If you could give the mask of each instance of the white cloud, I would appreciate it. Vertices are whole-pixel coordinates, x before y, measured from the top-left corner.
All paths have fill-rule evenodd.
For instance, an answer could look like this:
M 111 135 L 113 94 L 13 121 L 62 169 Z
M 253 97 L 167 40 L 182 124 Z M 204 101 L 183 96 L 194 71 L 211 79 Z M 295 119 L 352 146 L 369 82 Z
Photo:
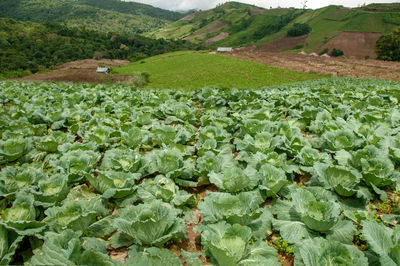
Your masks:
M 207 9 L 214 8 L 217 4 L 227 2 L 226 0 L 134 0 L 135 2 L 139 2 L 148 4 L 166 9 L 175 10 L 200 9 Z M 359 5 L 373 3 L 389 3 L 394 1 L 376 0 L 369 1 L 363 0 L 309 0 L 307 4 L 308 8 L 318 8 L 323 7 L 329 5 L 341 5 L 349 7 L 355 7 Z M 238 0 L 236 1 L 250 4 L 254 4 L 262 7 L 269 8 L 270 6 L 275 7 L 279 6 L 284 7 L 302 7 L 303 0 L 288 1 L 282 0 Z

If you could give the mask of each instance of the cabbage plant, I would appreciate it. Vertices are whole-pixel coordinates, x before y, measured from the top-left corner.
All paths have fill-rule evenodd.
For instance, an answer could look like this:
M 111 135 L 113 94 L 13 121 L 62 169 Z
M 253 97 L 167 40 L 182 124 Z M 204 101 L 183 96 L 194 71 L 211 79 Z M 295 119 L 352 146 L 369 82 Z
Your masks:
M 374 254 L 378 260 L 381 265 L 395 266 L 400 264 L 400 228 L 397 224 L 393 229 L 387 227 L 383 224 L 375 221 L 369 221 L 365 220 L 361 223 L 363 227 L 362 232 L 363 237 L 367 240 L 369 244 L 369 248 Z
M 335 190 L 335 192 L 342 196 L 347 197 L 353 196 L 357 191 L 357 187 L 361 180 L 362 176 L 357 170 L 350 167 L 338 166 L 326 164 L 316 164 L 314 168 L 317 174 L 318 180 L 323 184 L 325 188 Z
M 157 200 L 151 202 L 123 208 L 114 222 L 115 227 L 121 232 L 133 238 L 137 244 L 149 246 L 163 246 L 163 244 L 170 240 L 178 240 L 183 238 L 186 233 L 186 225 L 183 219 L 178 217 L 179 211 L 170 205 Z
M 280 265 L 277 259 L 277 254 L 276 250 L 262 241 L 258 242 L 253 245 L 248 244 L 251 238 L 251 229 L 248 227 L 236 224 L 232 225 L 227 224 L 224 222 L 220 222 L 220 223 L 197 227 L 196 230 L 202 232 L 201 239 L 203 247 L 204 246 L 206 254 L 210 256 L 212 261 L 217 265 L 231 266 L 240 265 Z
M 259 178 L 258 177 L 257 172 L 253 167 L 248 167 L 244 170 L 238 167 L 234 167 L 232 168 L 226 168 L 221 171 L 223 172 L 218 173 L 212 172 L 208 175 L 211 183 L 215 184 L 218 188 L 224 191 L 236 193 L 242 191 L 250 190 L 257 186 L 259 182 Z
M 367 257 L 356 247 L 352 245 L 346 245 L 336 241 L 329 241 L 325 239 L 321 238 L 314 238 L 301 241 L 295 245 L 295 265 L 319 266 L 322 265 L 356 265 L 365 266 L 369 265 Z

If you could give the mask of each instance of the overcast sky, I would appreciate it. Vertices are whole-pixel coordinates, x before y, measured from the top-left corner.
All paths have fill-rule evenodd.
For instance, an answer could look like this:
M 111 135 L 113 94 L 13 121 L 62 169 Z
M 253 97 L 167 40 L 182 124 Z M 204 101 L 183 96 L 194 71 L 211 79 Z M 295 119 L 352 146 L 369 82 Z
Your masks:
M 214 8 L 217 4 L 227 2 L 223 0 L 133 0 L 136 2 L 140 2 L 148 4 L 166 9 L 175 10 L 202 9 L 207 9 Z M 364 0 L 308 0 L 307 7 L 315 9 L 329 5 L 342 5 L 348 7 L 355 7 L 359 5 L 373 3 L 386 3 L 395 2 L 394 0 L 390 1 L 380 0 L 376 0 L 370 1 Z M 296 0 L 292 1 L 278 0 L 236 0 L 239 2 L 248 3 L 267 8 L 280 6 L 281 7 L 302 7 L 302 2 L 305 0 Z

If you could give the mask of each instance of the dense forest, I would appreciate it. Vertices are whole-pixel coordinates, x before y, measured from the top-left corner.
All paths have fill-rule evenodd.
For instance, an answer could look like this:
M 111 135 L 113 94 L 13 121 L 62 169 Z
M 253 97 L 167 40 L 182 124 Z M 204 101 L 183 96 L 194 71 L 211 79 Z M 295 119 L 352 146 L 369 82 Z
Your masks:
M 23 22 L 10 19 L 0 18 L 0 72 L 3 77 L 8 77 L 26 74 L 30 72 L 33 73 L 70 61 L 91 58 L 99 58 L 122 59 L 137 60 L 146 57 L 172 51 L 193 48 L 192 45 L 185 41 L 173 41 L 161 39 L 155 40 L 140 36 L 132 36 L 116 33 L 104 33 L 86 29 L 82 27 L 78 28 L 73 28 L 60 24 L 52 22 L 48 22 L 41 24 L 29 22 Z
M 74 2 L 81 4 L 83 4 L 107 10 L 111 10 L 123 13 L 135 15 L 146 15 L 152 17 L 173 21 L 179 20 L 181 18 L 187 15 L 186 13 L 175 12 L 158 8 L 140 3 L 134 2 L 126 2 L 119 0 L 78 0 Z
M 119 32 L 129 34 L 138 34 L 155 30 L 166 25 L 171 19 L 178 18 L 182 15 L 179 13 L 163 10 L 146 5 L 135 3 L 125 3 L 115 0 L 102 0 L 98 1 L 84 0 L 80 1 L 64 0 L 0 0 L 0 17 L 11 18 L 24 21 L 43 22 L 49 21 L 63 23 L 69 26 L 83 26 L 89 29 L 106 32 Z M 119 4 L 112 10 L 108 7 L 114 2 Z M 149 16 L 150 12 L 153 15 Z M 120 11 L 125 10 L 125 12 Z

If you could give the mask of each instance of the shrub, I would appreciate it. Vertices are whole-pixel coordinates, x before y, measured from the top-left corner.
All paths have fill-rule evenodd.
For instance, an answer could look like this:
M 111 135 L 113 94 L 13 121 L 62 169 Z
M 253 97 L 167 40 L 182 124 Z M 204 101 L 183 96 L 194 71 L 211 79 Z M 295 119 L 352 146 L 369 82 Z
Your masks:
M 378 55 L 378 59 L 390 61 L 400 61 L 400 28 L 398 28 L 398 29 L 388 34 L 383 35 L 377 40 L 376 45 L 376 51 Z
M 333 48 L 332 53 L 331 51 L 331 56 L 336 57 L 343 56 L 344 54 L 344 52 L 343 51 L 339 49 Z
M 287 36 L 292 37 L 301 36 L 310 33 L 312 29 L 308 24 L 298 23 L 296 23 L 288 30 L 287 35 Z
M 304 45 L 302 44 L 298 44 L 296 45 L 292 48 L 293 50 L 300 49 L 304 48 Z
M 132 74 L 132 78 L 130 78 L 127 82 L 128 84 L 133 86 L 136 87 L 141 88 L 147 85 L 149 81 L 150 77 L 150 74 L 146 72 L 136 72 Z
M 319 55 L 321 55 L 325 54 L 329 52 L 329 50 L 330 49 L 326 48 L 320 52 Z

